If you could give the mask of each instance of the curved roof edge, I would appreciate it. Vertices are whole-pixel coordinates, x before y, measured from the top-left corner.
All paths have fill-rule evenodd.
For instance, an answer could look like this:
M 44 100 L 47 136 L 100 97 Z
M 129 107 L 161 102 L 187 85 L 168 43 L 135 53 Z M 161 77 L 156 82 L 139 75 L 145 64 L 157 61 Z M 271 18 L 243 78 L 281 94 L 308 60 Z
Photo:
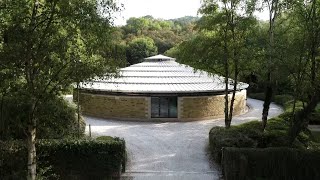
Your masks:
M 129 96 L 144 96 L 148 97 L 153 96 L 176 96 L 180 97 L 191 96 L 195 97 L 196 96 L 207 96 L 224 95 L 225 92 L 223 91 L 204 91 L 195 93 L 193 92 L 140 92 L 120 91 L 107 91 L 96 89 L 90 89 L 82 88 L 79 90 L 83 93 L 87 93 L 101 95 L 110 95 Z M 238 89 L 237 92 L 239 92 L 243 90 L 245 90 L 245 88 L 243 89 Z M 232 92 L 232 90 L 229 90 L 229 96 Z
M 145 58 L 143 59 L 147 61 L 160 60 L 175 60 L 175 58 L 170 57 L 159 54 L 159 55 L 152 56 L 147 58 Z

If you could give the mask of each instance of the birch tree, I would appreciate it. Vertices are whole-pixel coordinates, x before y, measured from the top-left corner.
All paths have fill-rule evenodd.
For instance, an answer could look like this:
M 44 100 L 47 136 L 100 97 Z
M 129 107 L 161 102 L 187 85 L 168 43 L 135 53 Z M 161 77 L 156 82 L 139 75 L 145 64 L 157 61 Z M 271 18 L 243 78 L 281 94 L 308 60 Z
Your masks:
M 58 95 L 67 87 L 78 80 L 84 80 L 108 72 L 115 72 L 117 64 L 111 56 L 112 46 L 111 34 L 112 12 L 117 11 L 119 7 L 111 0 L 72 0 L 68 1 L 52 0 L 22 0 L 16 1 L 4 0 L 0 2 L 1 12 L 0 22 L 1 22 L 0 56 L 1 62 L 0 68 L 4 69 L 18 79 L 16 91 L 11 93 L 15 93 L 23 101 L 28 105 L 27 117 L 24 121 L 27 147 L 28 152 L 27 179 L 33 180 L 36 179 L 36 150 L 35 146 L 37 134 L 37 109 L 40 103 L 46 100 L 48 97 Z

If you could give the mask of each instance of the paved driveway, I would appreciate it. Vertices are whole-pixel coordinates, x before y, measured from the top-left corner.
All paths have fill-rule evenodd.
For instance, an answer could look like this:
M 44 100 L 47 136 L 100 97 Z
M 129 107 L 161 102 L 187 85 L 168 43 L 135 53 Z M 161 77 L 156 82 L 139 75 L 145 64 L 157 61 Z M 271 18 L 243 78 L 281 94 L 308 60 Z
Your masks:
M 220 174 L 219 167 L 209 160 L 207 151 L 208 143 L 208 134 L 210 129 L 214 126 L 224 126 L 224 119 L 214 120 L 210 120 L 191 122 L 154 123 L 148 122 L 132 122 L 108 120 L 90 117 L 86 117 L 87 125 L 91 123 L 92 136 L 97 136 L 106 135 L 124 138 L 126 142 L 129 158 L 128 167 L 123 179 L 218 179 Z M 246 114 L 235 117 L 232 122 L 233 125 L 242 123 L 261 118 L 261 115 L 263 102 L 258 100 L 248 99 L 247 103 L 250 109 Z M 270 117 L 274 117 L 282 113 L 282 108 L 272 103 L 270 111 Z

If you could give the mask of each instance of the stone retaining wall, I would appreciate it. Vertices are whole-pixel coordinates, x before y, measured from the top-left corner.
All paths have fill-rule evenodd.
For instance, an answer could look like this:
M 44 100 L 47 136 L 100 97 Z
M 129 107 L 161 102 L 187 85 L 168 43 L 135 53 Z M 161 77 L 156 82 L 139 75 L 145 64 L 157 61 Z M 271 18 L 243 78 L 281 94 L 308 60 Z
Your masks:
M 84 93 L 80 92 L 80 103 L 82 112 L 86 115 L 104 118 L 113 119 L 125 118 L 138 119 L 148 119 L 148 97 L 119 96 L 115 96 L 101 95 Z
M 80 103 L 82 112 L 86 115 L 110 119 L 136 120 L 149 121 L 153 120 L 168 121 L 189 121 L 209 119 L 213 119 L 217 118 L 224 117 L 224 95 L 206 96 L 196 96 L 178 97 L 178 118 L 151 119 L 151 97 L 137 96 L 123 96 L 109 95 L 91 94 L 87 92 L 80 92 Z M 243 114 L 246 110 L 246 89 L 236 93 L 236 96 L 234 106 L 234 115 Z M 231 93 L 228 98 L 231 99 Z M 74 98 L 75 100 L 76 98 L 75 93 Z
M 224 117 L 224 95 L 217 95 L 215 96 L 206 96 L 198 97 L 200 96 L 190 97 L 180 97 L 178 101 L 181 105 L 179 109 L 179 119 L 191 120 L 212 119 L 217 118 Z M 246 90 L 242 90 L 242 91 L 236 93 L 236 95 L 234 105 L 234 115 L 243 114 L 246 110 Z M 229 103 L 231 99 L 231 93 L 229 96 Z

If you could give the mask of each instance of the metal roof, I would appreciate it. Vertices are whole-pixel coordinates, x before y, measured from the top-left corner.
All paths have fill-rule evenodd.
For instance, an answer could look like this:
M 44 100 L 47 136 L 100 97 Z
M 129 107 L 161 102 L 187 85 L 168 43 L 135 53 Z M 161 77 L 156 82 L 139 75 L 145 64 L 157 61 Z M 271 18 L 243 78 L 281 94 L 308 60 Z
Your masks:
M 159 54 L 160 55 L 152 56 L 144 59 L 148 61 L 149 60 L 175 60 L 175 58 L 173 58 Z
M 146 62 L 144 62 L 120 69 L 119 76 L 107 79 L 98 79 L 81 84 L 81 88 L 84 89 L 101 91 L 112 92 L 137 93 L 185 93 L 208 92 L 221 92 L 225 90 L 224 77 L 216 75 L 212 75 L 204 71 L 198 70 L 186 65 L 177 63 L 174 58 L 159 55 L 154 57 L 146 58 Z M 248 84 L 243 83 L 239 83 L 238 89 L 244 89 L 248 87 Z M 232 80 L 230 80 L 229 90 L 233 90 Z

